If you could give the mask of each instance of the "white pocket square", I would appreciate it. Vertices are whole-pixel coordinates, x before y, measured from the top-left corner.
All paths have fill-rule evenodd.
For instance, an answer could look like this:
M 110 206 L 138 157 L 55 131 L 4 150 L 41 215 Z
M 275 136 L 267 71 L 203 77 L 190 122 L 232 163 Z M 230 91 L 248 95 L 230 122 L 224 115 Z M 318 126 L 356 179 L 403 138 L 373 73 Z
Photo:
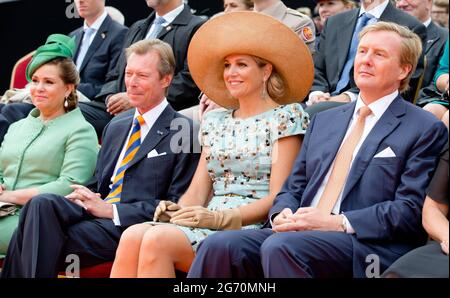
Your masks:
M 393 151 L 390 147 L 387 147 L 387 148 L 378 153 L 373 157 L 376 158 L 383 158 L 396 157 L 395 153 Z
M 160 153 L 159 153 L 154 149 L 147 154 L 147 158 L 153 158 L 158 156 L 162 156 L 167 154 L 166 152 Z

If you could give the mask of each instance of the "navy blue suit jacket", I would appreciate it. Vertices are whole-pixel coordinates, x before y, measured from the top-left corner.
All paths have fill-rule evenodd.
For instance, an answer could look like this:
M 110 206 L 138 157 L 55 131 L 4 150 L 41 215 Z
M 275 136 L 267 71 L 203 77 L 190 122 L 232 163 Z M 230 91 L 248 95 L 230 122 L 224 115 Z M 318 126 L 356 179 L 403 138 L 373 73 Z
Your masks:
M 114 68 L 121 53 L 123 41 L 128 29 L 116 22 L 108 15 L 103 22 L 90 45 L 79 71 L 81 80 L 78 88 L 85 96 L 94 101 L 96 95 L 99 93 L 106 80 L 106 74 Z M 70 33 L 69 36 L 75 36 L 77 45 L 73 60 L 76 61 L 81 44 L 84 32 L 82 26 L 76 30 Z
M 374 245 L 385 248 L 393 253 L 402 254 L 423 243 L 426 237 L 421 222 L 421 212 L 426 189 L 437 162 L 437 158 L 448 138 L 446 127 L 431 114 L 405 101 L 399 95 L 388 108 L 366 138 L 353 162 L 342 196 L 341 212 L 345 214 L 356 233 L 353 238 L 354 267 L 361 266 L 354 261 L 361 260 L 361 256 L 367 256 L 367 244 Z M 290 175 L 277 197 L 269 214 L 271 218 L 285 208 L 289 208 L 294 212 L 300 207 L 309 206 L 335 158 L 352 116 L 356 103 L 354 102 L 319 113 L 312 120 L 306 133 L 301 151 Z M 375 155 L 389 147 L 394 151 L 396 157 L 374 158 Z
M 168 105 L 152 127 L 130 164 L 124 175 L 121 203 L 117 205 L 121 226 L 125 228 L 131 225 L 151 220 L 155 209 L 160 200 L 166 200 L 177 201 L 188 187 L 196 169 L 199 157 L 199 153 L 192 153 L 192 121 L 177 113 Z M 135 109 L 131 109 L 114 118 L 105 128 L 102 138 L 103 142 L 99 155 L 95 172 L 95 178 L 88 187 L 94 191 L 100 193 L 103 199 L 110 193 L 111 178 L 121 151 L 127 139 L 133 120 Z M 167 153 L 156 157 L 147 158 L 148 153 L 155 149 L 160 154 Z M 182 122 L 184 126 L 173 125 Z M 185 138 L 180 138 L 181 134 Z

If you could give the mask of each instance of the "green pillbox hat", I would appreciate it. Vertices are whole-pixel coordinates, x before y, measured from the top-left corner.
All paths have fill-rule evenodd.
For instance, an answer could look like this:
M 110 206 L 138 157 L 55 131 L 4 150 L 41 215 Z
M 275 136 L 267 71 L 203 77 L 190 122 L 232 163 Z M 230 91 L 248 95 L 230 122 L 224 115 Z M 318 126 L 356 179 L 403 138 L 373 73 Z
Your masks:
M 52 34 L 47 38 L 46 43 L 38 48 L 33 56 L 32 60 L 28 65 L 26 71 L 26 78 L 30 83 L 32 73 L 39 67 L 47 62 L 59 57 L 72 58 L 76 45 L 75 41 L 75 37 L 71 37 L 61 34 Z

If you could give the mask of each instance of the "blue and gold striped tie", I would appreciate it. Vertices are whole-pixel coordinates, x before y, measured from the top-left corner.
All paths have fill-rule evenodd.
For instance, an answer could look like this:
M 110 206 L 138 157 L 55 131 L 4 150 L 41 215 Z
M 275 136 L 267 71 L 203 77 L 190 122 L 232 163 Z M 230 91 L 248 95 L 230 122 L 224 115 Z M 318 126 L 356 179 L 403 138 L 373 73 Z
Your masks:
M 124 156 L 116 173 L 111 190 L 109 194 L 105 199 L 106 202 L 113 204 L 120 203 L 122 190 L 122 186 L 124 174 L 128 167 L 129 162 L 133 159 L 141 144 L 141 127 L 145 122 L 144 118 L 139 114 L 134 120 L 131 134 L 127 144 L 126 150 Z

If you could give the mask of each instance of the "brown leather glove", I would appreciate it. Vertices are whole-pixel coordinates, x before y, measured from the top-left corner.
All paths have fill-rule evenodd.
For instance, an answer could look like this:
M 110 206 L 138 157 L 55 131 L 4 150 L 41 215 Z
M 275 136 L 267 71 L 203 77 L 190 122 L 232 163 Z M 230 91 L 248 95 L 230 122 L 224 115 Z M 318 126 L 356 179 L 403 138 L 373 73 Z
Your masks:
M 172 214 L 170 221 L 172 223 L 183 226 L 199 228 L 206 228 L 214 230 L 236 230 L 242 228 L 242 220 L 240 212 L 238 208 L 228 209 L 220 211 L 211 211 L 206 208 L 199 206 L 192 206 L 190 207 L 185 207 Z
M 171 217 L 174 212 L 181 209 L 181 206 L 171 201 L 163 200 L 162 199 L 156 208 L 154 214 L 153 221 L 168 222 L 169 222 Z

